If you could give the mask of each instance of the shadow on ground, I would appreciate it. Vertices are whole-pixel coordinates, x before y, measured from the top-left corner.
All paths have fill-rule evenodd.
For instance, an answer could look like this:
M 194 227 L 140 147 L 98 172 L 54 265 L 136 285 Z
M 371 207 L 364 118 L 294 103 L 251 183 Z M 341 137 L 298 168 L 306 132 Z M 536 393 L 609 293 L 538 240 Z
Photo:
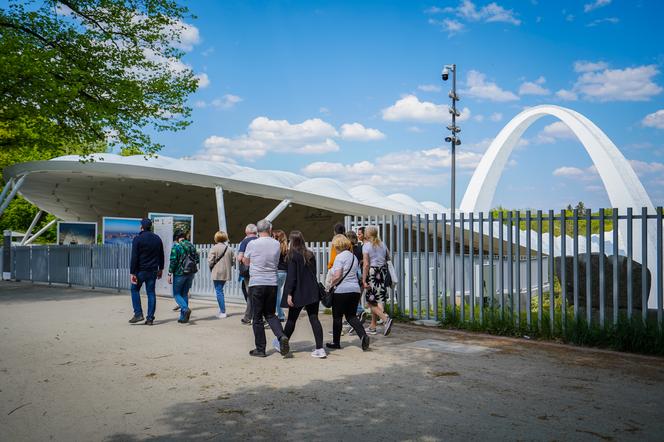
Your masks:
M 553 379 L 527 378 L 528 367 L 521 372 L 505 362 L 505 355 L 489 354 L 482 356 L 472 370 L 463 371 L 447 356 L 396 348 L 390 350 L 401 354 L 406 362 L 387 365 L 373 373 L 346 375 L 340 373 L 328 379 L 317 379 L 299 386 L 269 387 L 275 378 L 288 377 L 288 363 L 284 364 L 283 371 L 270 373 L 270 378 L 257 379 L 266 386 L 235 389 L 233 393 L 207 390 L 197 402 L 182 402 L 167 408 L 155 422 L 144 422 L 145 430 L 142 434 L 115 433 L 107 441 L 243 440 L 427 440 L 572 440 L 656 440 L 664 429 L 654 409 L 645 414 L 625 412 L 625 404 L 632 400 L 662 405 L 662 393 L 654 390 L 642 390 L 638 398 L 612 387 L 612 379 L 587 379 L 582 368 L 572 368 L 565 376 Z M 536 390 L 527 388 L 527 382 L 538 382 Z M 334 351 L 328 359 L 331 363 L 336 357 Z

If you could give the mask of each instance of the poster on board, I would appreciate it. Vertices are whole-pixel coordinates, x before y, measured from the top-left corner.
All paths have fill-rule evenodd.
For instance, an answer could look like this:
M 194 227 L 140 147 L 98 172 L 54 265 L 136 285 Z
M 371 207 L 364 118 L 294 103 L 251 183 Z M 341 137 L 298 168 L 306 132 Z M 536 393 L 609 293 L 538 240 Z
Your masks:
M 166 217 L 172 218 L 173 227 L 173 231 L 180 229 L 184 231 L 187 238 L 190 242 L 194 243 L 194 216 L 186 214 L 178 214 L 162 213 L 150 212 L 148 216 L 154 223 L 157 218 L 161 218 Z
M 131 245 L 134 238 L 140 234 L 141 228 L 141 218 L 136 218 L 104 217 L 102 224 L 102 238 L 103 244 L 126 245 Z
M 157 294 L 172 296 L 172 285 L 168 283 L 167 275 L 170 262 L 170 252 L 173 242 L 173 217 L 158 217 L 153 220 L 153 232 L 162 239 L 164 254 L 164 264 L 165 268 L 161 279 L 157 279 L 155 288 Z
M 57 245 L 91 245 L 97 243 L 97 222 L 69 222 L 61 221 L 57 223 Z

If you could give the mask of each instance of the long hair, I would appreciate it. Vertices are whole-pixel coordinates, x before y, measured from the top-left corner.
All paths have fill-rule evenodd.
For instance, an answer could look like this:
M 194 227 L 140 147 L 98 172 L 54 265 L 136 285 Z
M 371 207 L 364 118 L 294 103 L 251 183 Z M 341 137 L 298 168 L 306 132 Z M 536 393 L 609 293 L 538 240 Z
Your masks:
M 376 226 L 368 226 L 365 230 L 365 235 L 367 240 L 374 246 L 379 246 L 382 242 L 379 236 L 378 229 Z
M 284 231 L 279 229 L 277 229 L 272 231 L 272 237 L 278 241 L 279 241 L 280 245 L 280 252 L 282 256 L 287 254 L 288 250 L 288 240 Z
M 313 253 L 306 247 L 304 237 L 300 231 L 295 230 L 290 232 L 289 238 L 290 246 L 288 250 L 287 259 L 290 260 L 293 258 L 293 254 L 297 253 L 301 254 L 304 258 L 306 265 L 314 257 Z

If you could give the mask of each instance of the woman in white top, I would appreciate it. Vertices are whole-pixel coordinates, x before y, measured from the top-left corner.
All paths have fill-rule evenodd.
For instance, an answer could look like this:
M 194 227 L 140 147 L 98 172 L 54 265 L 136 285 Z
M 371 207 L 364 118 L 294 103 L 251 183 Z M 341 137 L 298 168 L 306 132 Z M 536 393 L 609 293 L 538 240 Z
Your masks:
M 365 298 L 372 312 L 372 318 L 368 333 L 376 335 L 377 317 L 380 317 L 384 322 L 384 336 L 389 335 L 392 327 L 392 320 L 384 311 L 384 305 L 387 293 L 386 280 L 388 270 L 387 263 L 389 259 L 389 255 L 386 247 L 379 237 L 377 226 L 370 226 L 365 229 L 365 242 L 363 246 L 363 267 L 362 278 L 363 286 L 366 291 Z
M 357 276 L 359 262 L 352 252 L 352 245 L 350 241 L 345 235 L 336 234 L 331 242 L 337 253 L 334 263 L 330 271 L 333 274 L 329 284 L 335 289 L 333 297 L 332 309 L 333 323 L 333 342 L 325 345 L 331 349 L 341 349 L 340 342 L 343 315 L 360 338 L 362 348 L 365 352 L 369 347 L 369 338 L 355 313 L 361 296 L 361 291 Z

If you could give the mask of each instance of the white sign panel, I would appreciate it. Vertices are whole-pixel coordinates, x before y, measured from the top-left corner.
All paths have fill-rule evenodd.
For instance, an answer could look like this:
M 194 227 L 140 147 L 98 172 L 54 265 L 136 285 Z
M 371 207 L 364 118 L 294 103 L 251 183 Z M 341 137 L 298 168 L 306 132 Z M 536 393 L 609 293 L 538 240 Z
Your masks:
M 165 258 L 164 263 L 165 267 L 162 278 L 157 280 L 156 287 L 156 294 L 163 295 L 172 296 L 172 285 L 168 283 L 167 275 L 170 262 L 169 258 L 173 240 L 173 217 L 160 217 L 153 219 L 153 230 L 155 234 L 159 236 L 162 240 Z

